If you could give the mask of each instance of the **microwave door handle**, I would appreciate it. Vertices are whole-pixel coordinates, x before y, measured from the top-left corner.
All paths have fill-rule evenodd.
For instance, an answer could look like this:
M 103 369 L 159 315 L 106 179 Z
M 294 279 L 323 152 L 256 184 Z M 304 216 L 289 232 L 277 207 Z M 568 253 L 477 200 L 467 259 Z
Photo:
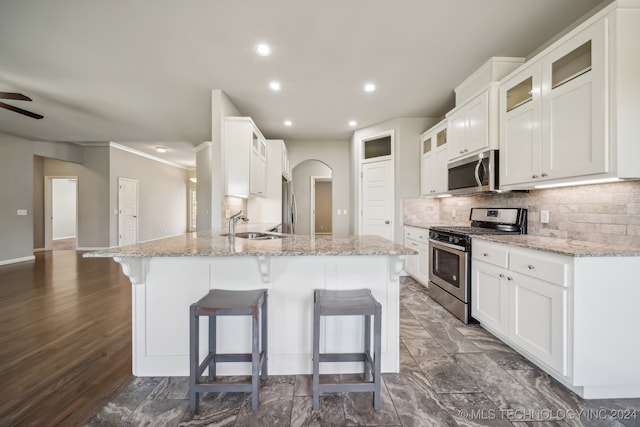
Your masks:
M 479 187 L 483 186 L 479 176 L 479 169 L 482 163 L 482 158 L 480 158 L 477 163 L 475 167 L 475 179 L 478 186 Z

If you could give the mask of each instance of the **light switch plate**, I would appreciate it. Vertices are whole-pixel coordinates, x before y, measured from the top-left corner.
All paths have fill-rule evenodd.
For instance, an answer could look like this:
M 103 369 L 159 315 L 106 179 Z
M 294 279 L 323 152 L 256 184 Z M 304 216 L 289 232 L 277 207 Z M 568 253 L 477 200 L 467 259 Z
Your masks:
M 17 215 L 22 216 L 26 216 L 28 213 L 27 209 L 18 209 L 17 211 Z
M 543 210 L 540 213 L 540 219 L 541 223 L 549 223 L 549 211 Z

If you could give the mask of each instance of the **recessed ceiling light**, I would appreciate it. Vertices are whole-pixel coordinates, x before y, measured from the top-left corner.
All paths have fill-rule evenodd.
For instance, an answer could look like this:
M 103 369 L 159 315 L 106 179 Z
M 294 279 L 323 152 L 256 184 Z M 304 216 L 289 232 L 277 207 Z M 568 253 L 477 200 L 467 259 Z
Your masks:
M 352 120 L 348 122 L 348 125 L 351 127 L 355 127 L 357 124 L 358 123 L 354 120 Z
M 366 83 L 364 87 L 365 92 L 372 92 L 376 90 L 376 88 L 375 84 L 371 83 Z
M 271 81 L 269 85 L 270 89 L 274 91 L 280 91 L 281 89 L 281 85 L 280 83 L 276 81 Z
M 255 49 L 257 54 L 261 56 L 268 56 L 271 54 L 271 50 L 270 46 L 264 43 L 262 43 L 257 45 Z
M 167 147 L 157 146 L 156 145 L 155 150 L 160 153 L 165 153 L 167 151 Z
M 284 123 L 285 126 L 290 126 L 288 127 L 292 126 L 292 121 L 290 120 L 285 120 Z

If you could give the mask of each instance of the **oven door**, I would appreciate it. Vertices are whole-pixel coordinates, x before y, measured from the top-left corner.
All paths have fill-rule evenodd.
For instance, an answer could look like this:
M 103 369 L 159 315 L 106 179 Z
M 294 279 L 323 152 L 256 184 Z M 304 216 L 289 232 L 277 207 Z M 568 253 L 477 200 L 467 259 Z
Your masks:
M 468 253 L 452 245 L 432 240 L 430 240 L 429 247 L 430 257 L 429 280 L 433 283 L 465 303 L 468 303 L 468 282 L 467 259 Z

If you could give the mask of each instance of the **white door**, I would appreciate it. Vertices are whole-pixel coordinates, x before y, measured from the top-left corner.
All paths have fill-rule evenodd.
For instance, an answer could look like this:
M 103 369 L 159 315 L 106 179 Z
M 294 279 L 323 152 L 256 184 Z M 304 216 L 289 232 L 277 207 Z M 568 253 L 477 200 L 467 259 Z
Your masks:
M 392 160 L 386 160 L 362 164 L 362 220 L 361 235 L 377 235 L 393 241 L 393 167 Z
M 118 244 L 120 246 L 137 243 L 137 237 L 138 233 L 137 226 L 138 207 L 137 184 L 136 180 L 124 178 L 119 178 L 118 220 L 118 231 L 119 235 Z

